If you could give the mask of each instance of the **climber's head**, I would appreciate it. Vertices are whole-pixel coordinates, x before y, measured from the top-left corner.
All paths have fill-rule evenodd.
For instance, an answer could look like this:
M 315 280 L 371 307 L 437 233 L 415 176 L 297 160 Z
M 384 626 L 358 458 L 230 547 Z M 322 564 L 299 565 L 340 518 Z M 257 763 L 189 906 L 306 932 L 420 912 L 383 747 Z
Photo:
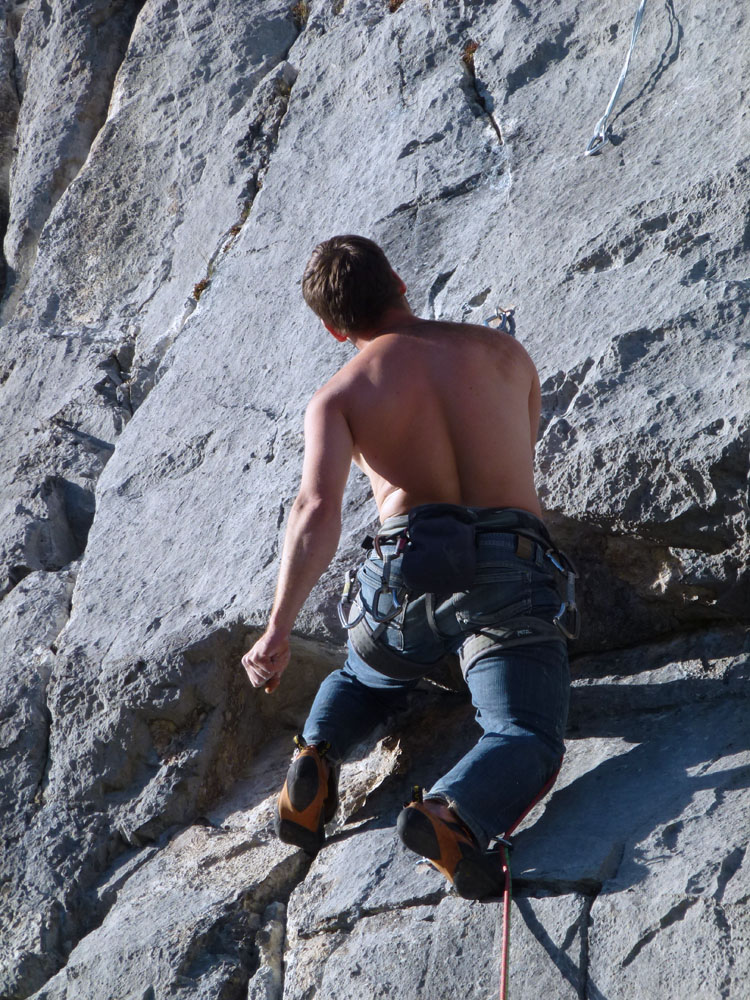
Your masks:
M 382 249 L 372 241 L 361 236 L 347 235 L 334 237 L 319 244 L 313 251 L 303 276 L 302 289 L 305 301 L 320 318 L 326 327 L 338 340 L 345 341 L 349 334 L 363 334 L 376 328 L 389 308 L 402 306 L 406 287 L 389 263 Z

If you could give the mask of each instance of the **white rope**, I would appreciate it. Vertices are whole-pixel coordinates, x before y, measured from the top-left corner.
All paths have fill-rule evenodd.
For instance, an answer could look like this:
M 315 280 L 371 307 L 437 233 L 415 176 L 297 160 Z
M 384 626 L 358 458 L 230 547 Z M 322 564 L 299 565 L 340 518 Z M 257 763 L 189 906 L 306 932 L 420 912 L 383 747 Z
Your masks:
M 621 93 L 629 68 L 631 58 L 638 36 L 647 0 L 641 0 L 634 22 L 630 46 L 623 68 L 606 110 L 604 114 L 595 127 L 595 131 L 585 150 L 587 156 L 598 153 L 608 141 L 607 128 L 608 120 Z

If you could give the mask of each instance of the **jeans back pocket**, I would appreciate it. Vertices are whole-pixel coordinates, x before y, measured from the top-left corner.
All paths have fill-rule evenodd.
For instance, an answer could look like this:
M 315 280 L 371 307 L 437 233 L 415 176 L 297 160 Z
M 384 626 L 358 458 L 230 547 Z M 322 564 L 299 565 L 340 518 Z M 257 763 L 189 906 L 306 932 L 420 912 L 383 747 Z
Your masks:
M 480 630 L 495 625 L 499 625 L 519 615 L 528 615 L 532 608 L 532 594 L 531 575 L 530 571 L 514 570 L 493 573 L 491 576 L 483 574 L 482 582 L 473 587 L 459 598 L 454 607 L 456 618 L 464 631 Z

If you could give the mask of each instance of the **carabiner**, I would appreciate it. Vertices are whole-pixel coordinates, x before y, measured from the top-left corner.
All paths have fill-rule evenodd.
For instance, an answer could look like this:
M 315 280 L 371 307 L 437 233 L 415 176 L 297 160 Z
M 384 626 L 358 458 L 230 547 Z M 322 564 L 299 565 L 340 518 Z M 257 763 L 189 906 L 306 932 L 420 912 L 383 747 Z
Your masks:
M 365 614 L 364 608 L 354 621 L 350 622 L 348 618 L 348 607 L 352 602 L 351 592 L 356 576 L 356 570 L 349 569 L 345 574 L 345 578 L 341 596 L 337 606 L 337 611 L 339 619 L 343 627 L 348 630 L 352 628 L 361 621 Z
M 579 637 L 581 624 L 579 611 L 576 604 L 575 582 L 577 577 L 574 565 L 568 556 L 563 551 L 550 549 L 544 553 L 558 572 L 565 576 L 565 598 L 553 621 L 567 639 L 575 639 Z M 567 627 L 570 622 L 571 628 Z
M 550 561 L 557 570 L 561 573 L 565 573 L 565 569 L 557 557 L 554 550 L 550 549 L 545 552 L 545 555 Z

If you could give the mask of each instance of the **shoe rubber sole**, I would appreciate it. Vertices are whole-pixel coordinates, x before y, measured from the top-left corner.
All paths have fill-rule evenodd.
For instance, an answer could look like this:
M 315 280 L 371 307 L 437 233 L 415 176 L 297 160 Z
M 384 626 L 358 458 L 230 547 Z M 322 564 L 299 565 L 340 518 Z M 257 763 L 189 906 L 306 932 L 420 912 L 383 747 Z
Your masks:
M 319 830 L 315 831 L 309 829 L 288 819 L 282 819 L 277 814 L 275 818 L 274 827 L 277 837 L 283 842 L 300 848 L 311 856 L 317 855 L 325 839 L 323 824 L 321 823 Z
M 459 895 L 467 899 L 479 899 L 491 896 L 501 895 L 504 887 L 504 874 L 498 857 L 483 852 L 464 837 L 456 840 L 454 853 L 458 855 L 457 859 L 443 859 L 440 842 L 432 820 L 420 809 L 407 807 L 400 813 L 397 823 L 398 834 L 406 847 L 434 863 L 440 872 L 453 883 Z M 436 818 L 437 823 L 443 822 Z
M 275 834 L 284 842 L 300 848 L 310 855 L 317 855 L 325 839 L 325 823 L 333 817 L 338 803 L 336 774 L 331 766 L 324 766 L 319 755 L 304 752 L 292 762 L 280 796 L 274 822 Z

